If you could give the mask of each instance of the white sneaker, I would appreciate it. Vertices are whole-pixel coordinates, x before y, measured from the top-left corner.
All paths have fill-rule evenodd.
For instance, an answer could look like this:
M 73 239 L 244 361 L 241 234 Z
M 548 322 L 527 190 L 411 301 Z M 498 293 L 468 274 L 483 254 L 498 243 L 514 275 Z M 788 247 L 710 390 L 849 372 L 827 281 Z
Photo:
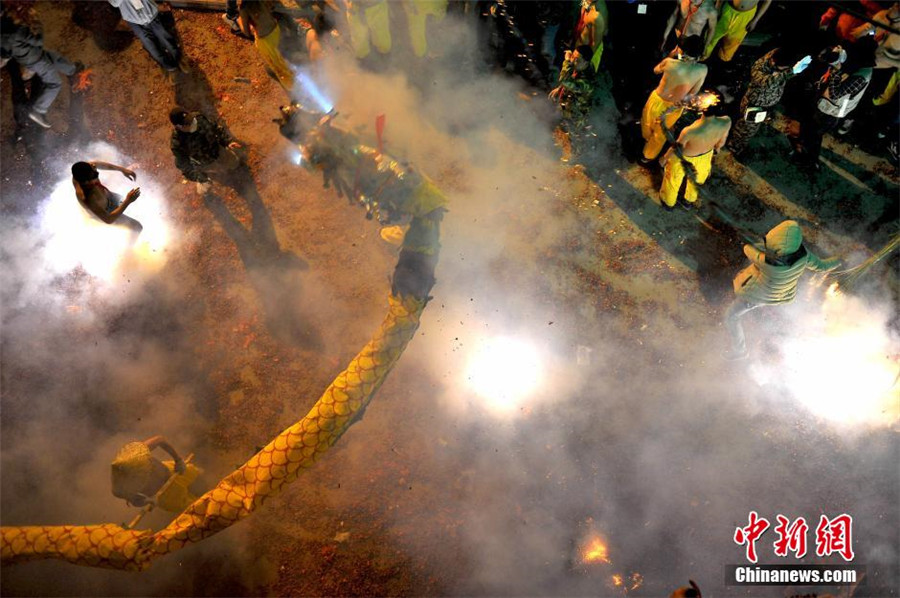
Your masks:
M 51 128 L 51 124 L 46 118 L 46 116 L 35 111 L 31 111 L 27 114 L 29 118 L 40 126 L 46 129 Z
M 238 22 L 238 17 L 232 18 L 227 15 L 223 13 L 222 18 L 229 26 L 232 32 L 238 33 L 241 31 L 240 26 Z

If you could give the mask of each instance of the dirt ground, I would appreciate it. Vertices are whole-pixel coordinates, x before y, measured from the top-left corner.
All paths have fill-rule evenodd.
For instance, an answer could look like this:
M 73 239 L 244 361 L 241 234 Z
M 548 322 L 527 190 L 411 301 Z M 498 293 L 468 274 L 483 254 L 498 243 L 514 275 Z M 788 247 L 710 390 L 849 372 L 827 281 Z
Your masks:
M 612 574 L 640 572 L 645 583 L 631 594 L 657 597 L 692 578 L 723 595 L 721 563 L 709 555 L 730 550 L 727 563 L 739 562 L 730 536 L 751 509 L 811 514 L 853 511 L 874 595 L 896 595 L 898 475 L 896 429 L 876 430 L 850 441 L 797 409 L 773 409 L 746 371 L 697 346 L 725 336 L 719 324 L 729 299 L 730 278 L 742 262 L 739 238 L 720 221 L 702 222 L 688 212 L 663 213 L 653 201 L 660 179 L 618 156 L 616 138 L 603 139 L 575 165 L 559 163 L 560 184 L 537 182 L 548 212 L 536 214 L 500 206 L 482 208 L 505 220 L 507 245 L 487 264 L 474 265 L 514 299 L 523 288 L 532 302 L 519 316 L 547 330 L 544 340 L 573 362 L 576 346 L 604 347 L 566 401 L 542 403 L 505 422 L 463 415 L 441 404 L 449 386 L 411 354 L 459 313 L 441 294 L 472 295 L 464 313 L 477 321 L 494 306 L 448 272 L 463 272 L 464 250 L 449 237 L 471 209 L 448 213 L 439 281 L 419 334 L 364 416 L 313 469 L 248 520 L 200 545 L 167 557 L 140 575 L 82 569 L 54 561 L 3 567 L 2 595 L 624 595 L 608 582 Z M 53 131 L 15 141 L 8 73 L 2 77 L 2 214 L 11 222 L 28 221 L 64 172 L 48 172 L 98 140 L 111 144 L 156 182 L 161 197 L 142 197 L 141 202 L 164 201 L 177 238 L 158 277 L 143 277 L 143 293 L 98 296 L 91 320 L 59 306 L 89 300 L 93 281 L 79 270 L 52 279 L 45 293 L 62 297 L 61 303 L 3 310 L 3 525 L 124 521 L 131 513 L 104 488 L 108 455 L 120 439 L 163 432 L 191 445 L 211 485 L 302 415 L 368 338 L 383 316 L 396 251 L 380 239 L 377 226 L 287 159 L 290 145 L 270 122 L 286 95 L 267 75 L 252 44 L 229 33 L 216 13 L 174 10 L 172 14 L 192 71 L 167 79 L 105 2 L 39 2 L 47 46 L 89 65 L 92 85 L 81 97 L 65 89 L 50 114 Z M 878 249 L 896 229 L 897 172 L 883 157 L 853 152 L 845 140 L 828 141 L 826 156 L 836 166 L 813 177 L 798 175 L 785 159 L 787 141 L 769 126 L 743 163 L 723 154 L 707 187 L 743 226 L 762 231 L 787 216 L 822 225 L 811 242 L 825 254 Z M 221 119 L 245 146 L 261 202 L 220 187 L 209 201 L 182 180 L 169 150 L 168 110 L 176 103 Z M 579 563 L 577 545 L 593 520 L 617 550 L 613 565 L 595 568 Z M 123 372 L 104 354 L 89 372 L 68 358 L 48 368 L 41 346 L 70 357 L 108 347 L 131 367 Z M 428 169 L 451 196 L 465 188 L 448 165 Z M 749 412 L 722 389 L 726 384 L 765 406 Z M 539 244 L 543 227 L 563 223 L 566 233 Z M 17 324 L 32 308 L 48 326 Z M 595 119 L 613 121 L 615 108 L 606 104 Z M 158 527 L 166 518 L 157 512 L 147 523 Z

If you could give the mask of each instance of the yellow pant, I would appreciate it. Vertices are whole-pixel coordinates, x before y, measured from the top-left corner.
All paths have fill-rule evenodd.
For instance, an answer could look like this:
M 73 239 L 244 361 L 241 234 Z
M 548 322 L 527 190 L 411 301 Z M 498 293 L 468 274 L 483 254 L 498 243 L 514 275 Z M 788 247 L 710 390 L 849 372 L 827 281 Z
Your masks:
M 703 184 L 707 179 L 711 171 L 713 152 L 711 151 L 702 155 L 693 157 L 686 156 L 683 158 L 693 166 L 696 174 L 696 185 L 686 174 L 684 167 L 680 159 L 673 153 L 666 163 L 662 185 L 660 191 L 660 200 L 671 208 L 676 204 L 682 181 L 686 178 L 685 200 L 692 203 L 698 199 L 698 185 Z
M 649 97 L 643 109 L 641 120 L 641 129 L 645 144 L 643 151 L 644 158 L 648 160 L 656 159 L 666 142 L 666 138 L 660 121 L 663 116 L 674 104 L 663 99 L 654 90 Z M 670 112 L 666 119 L 666 128 L 672 128 L 682 114 L 682 108 L 678 107 Z
M 265 65 L 275 76 L 284 89 L 289 92 L 292 90 L 294 82 L 294 75 L 279 49 L 280 35 L 280 31 L 277 25 L 270 34 L 264 37 L 255 36 L 254 43 Z
M 447 0 L 410 0 L 402 4 L 406 12 L 412 49 L 417 57 L 424 57 L 427 52 L 427 43 L 426 32 L 427 16 L 432 15 L 436 22 L 443 19 L 446 13 L 447 5 Z
M 354 1 L 347 13 L 350 29 L 351 41 L 357 58 L 364 58 L 371 53 L 370 39 L 380 54 L 390 53 L 392 44 L 390 26 L 390 14 L 387 0 L 381 0 L 373 3 L 362 3 Z
M 747 33 L 747 26 L 756 14 L 757 8 L 742 12 L 738 11 L 726 2 L 723 7 L 712 38 L 704 51 L 702 59 L 707 59 L 721 40 L 722 44 L 718 52 L 719 58 L 723 61 L 730 61 L 741 44 Z
M 893 74 L 886 87 L 880 95 L 873 99 L 873 105 L 880 106 L 886 104 L 894 97 L 900 86 L 900 70 L 895 69 Z

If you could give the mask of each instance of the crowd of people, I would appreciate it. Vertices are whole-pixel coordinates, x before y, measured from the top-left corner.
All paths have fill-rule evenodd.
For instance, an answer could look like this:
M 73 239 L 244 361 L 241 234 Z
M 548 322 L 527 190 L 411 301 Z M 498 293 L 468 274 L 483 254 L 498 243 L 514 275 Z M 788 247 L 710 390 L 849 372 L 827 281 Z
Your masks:
M 752 140 L 791 87 L 798 108 L 799 132 L 791 141 L 796 165 L 815 174 L 825 133 L 849 131 L 858 112 L 886 138 L 896 161 L 898 112 L 895 101 L 900 63 L 900 2 L 822 3 L 818 23 L 805 32 L 798 23 L 772 22 L 762 54 L 735 67 L 748 35 L 768 19 L 784 21 L 768 0 L 588 0 L 556 2 L 409 0 L 391 5 L 387 0 L 312 1 L 306 18 L 296 18 L 272 0 L 227 0 L 222 18 L 232 32 L 252 40 L 269 74 L 295 100 L 296 79 L 292 63 L 316 64 L 329 49 L 329 32 L 344 21 L 354 56 L 370 65 L 393 51 L 400 20 L 410 52 L 419 59 L 428 60 L 428 32 L 449 12 L 476 20 L 488 67 L 516 73 L 549 92 L 549 98 L 560 106 L 561 129 L 569 136 L 576 151 L 589 151 L 601 88 L 608 87 L 619 113 L 618 129 L 625 154 L 649 169 L 663 169 L 658 201 L 661 209 L 694 209 L 701 204 L 701 187 L 711 174 L 716 153 L 727 148 L 737 159 L 753 148 Z M 762 244 L 744 247 L 751 265 L 735 279 L 736 301 L 728 313 L 737 357 L 747 354 L 739 317 L 759 305 L 791 301 L 802 270 L 834 268 L 836 262 L 819 260 L 803 246 L 800 227 L 788 220 L 769 232 Z M 47 115 L 62 87 L 62 74 L 71 78 L 86 67 L 44 47 L 42 29 L 31 2 L 2 1 L 2 57 L 23 81 L 33 79 L 26 117 L 41 128 L 51 128 Z M 228 183 L 238 175 L 250 177 L 237 141 L 212 118 L 174 106 L 169 115 L 172 128 L 171 148 L 177 168 L 205 194 L 213 180 Z M 155 0 L 108 0 L 166 76 L 177 71 L 190 72 L 175 30 L 164 22 Z M 112 164 L 84 159 L 71 167 L 76 196 L 85 209 L 105 223 L 128 227 L 136 238 L 142 225 L 123 213 L 141 195 L 138 187 L 121 198 L 100 183 L 100 170 L 117 170 L 133 181 L 136 173 Z

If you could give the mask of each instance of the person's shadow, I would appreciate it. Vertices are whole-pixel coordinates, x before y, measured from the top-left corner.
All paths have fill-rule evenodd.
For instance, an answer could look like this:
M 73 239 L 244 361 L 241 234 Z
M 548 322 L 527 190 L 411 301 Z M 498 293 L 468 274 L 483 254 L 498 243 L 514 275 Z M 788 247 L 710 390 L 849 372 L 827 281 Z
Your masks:
M 188 56 L 184 56 L 184 60 L 189 69 L 187 73 L 179 71 L 174 72 L 175 103 L 190 112 L 198 112 L 211 119 L 218 119 L 217 103 L 214 92 L 204 71 Z
M 230 211 L 222 197 L 211 191 L 204 194 L 204 203 L 230 238 L 234 241 L 251 283 L 256 291 L 263 308 L 266 325 L 272 335 L 280 341 L 308 350 L 319 350 L 324 346 L 321 335 L 311 322 L 311 318 L 304 305 L 303 272 L 308 269 L 307 263 L 297 255 L 281 248 L 269 213 L 258 193 L 252 174 L 247 166 L 241 165 L 225 184 L 234 188 L 250 210 L 252 221 L 249 227 L 241 223 Z
M 131 31 L 119 29 L 120 11 L 107 2 L 74 2 L 72 10 L 72 20 L 75 25 L 89 32 L 92 36 L 96 45 L 103 51 L 114 53 L 120 52 L 129 46 L 136 39 Z

